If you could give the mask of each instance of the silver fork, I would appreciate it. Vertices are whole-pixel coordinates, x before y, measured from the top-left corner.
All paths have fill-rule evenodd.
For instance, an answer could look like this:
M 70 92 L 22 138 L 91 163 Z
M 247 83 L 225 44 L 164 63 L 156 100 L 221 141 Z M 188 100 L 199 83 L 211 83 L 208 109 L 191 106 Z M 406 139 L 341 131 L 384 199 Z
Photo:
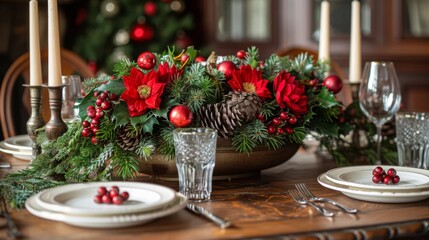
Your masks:
M 331 204 L 337 207 L 343 211 L 350 214 L 355 214 L 359 211 L 356 209 L 347 207 L 331 199 L 327 198 L 320 197 L 316 197 L 307 187 L 304 183 L 298 183 L 300 184 L 295 184 L 296 189 L 306 198 L 310 201 L 317 202 L 326 202 Z
M 311 202 L 306 199 L 296 190 L 289 190 L 289 193 L 294 200 L 298 203 L 302 205 L 307 205 L 311 206 L 317 210 L 317 211 L 323 215 L 328 217 L 332 217 L 334 214 L 334 213 L 327 210 Z

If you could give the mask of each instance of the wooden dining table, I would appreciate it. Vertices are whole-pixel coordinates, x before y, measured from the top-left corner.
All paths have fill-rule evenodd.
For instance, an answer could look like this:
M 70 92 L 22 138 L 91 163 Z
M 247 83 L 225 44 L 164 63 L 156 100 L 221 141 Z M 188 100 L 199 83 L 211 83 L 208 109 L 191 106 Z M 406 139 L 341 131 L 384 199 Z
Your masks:
M 279 166 L 261 171 L 259 175 L 238 179 L 217 180 L 213 182 L 213 191 L 210 201 L 197 204 L 232 222 L 232 226 L 223 230 L 204 218 L 185 209 L 171 215 L 137 226 L 121 228 L 97 229 L 71 226 L 61 222 L 48 220 L 34 216 L 25 209 L 10 209 L 11 215 L 25 239 L 164 239 L 172 240 L 187 239 L 429 239 L 429 199 L 408 203 L 380 203 L 358 200 L 348 197 L 337 191 L 325 188 L 317 182 L 317 177 L 328 170 L 336 167 L 334 160 L 328 157 L 321 157 L 316 151 L 302 148 L 290 159 Z M 360 211 L 356 214 L 346 214 L 331 206 L 322 205 L 335 212 L 334 217 L 324 217 L 311 207 L 297 204 L 287 192 L 298 183 L 305 183 L 316 196 L 331 198 L 347 206 L 356 208 Z M 28 162 L 17 159 L 7 154 L 2 154 L 12 165 L 12 169 L 0 169 L 0 176 L 26 167 Z M 142 175 L 133 181 L 148 182 L 163 185 L 178 190 L 178 181 L 167 181 L 149 176 Z M 7 228 L 3 226 L 0 230 L 0 239 L 7 239 Z

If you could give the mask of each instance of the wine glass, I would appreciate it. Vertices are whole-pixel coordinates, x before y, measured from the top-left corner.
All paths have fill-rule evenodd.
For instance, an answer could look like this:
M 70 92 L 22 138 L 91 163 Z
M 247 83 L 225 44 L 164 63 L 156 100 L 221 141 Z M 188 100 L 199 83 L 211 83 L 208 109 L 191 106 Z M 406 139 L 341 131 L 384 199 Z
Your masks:
M 381 145 L 381 132 L 382 126 L 394 116 L 399 109 L 401 100 L 400 85 L 395 70 L 393 62 L 374 61 L 366 62 L 363 73 L 362 80 L 359 91 L 359 101 L 360 107 L 363 112 L 369 119 L 369 120 L 375 124 L 377 131 L 377 159 L 378 163 L 381 163 L 381 155 L 380 151 Z
M 62 76 L 62 82 L 66 85 L 63 89 L 63 99 L 62 112 L 62 116 L 65 121 L 69 121 L 75 119 L 78 113 L 78 110 L 74 108 L 74 103 L 75 105 L 76 100 L 82 97 L 81 93 L 82 85 L 81 79 L 79 75 L 69 75 L 65 76 Z

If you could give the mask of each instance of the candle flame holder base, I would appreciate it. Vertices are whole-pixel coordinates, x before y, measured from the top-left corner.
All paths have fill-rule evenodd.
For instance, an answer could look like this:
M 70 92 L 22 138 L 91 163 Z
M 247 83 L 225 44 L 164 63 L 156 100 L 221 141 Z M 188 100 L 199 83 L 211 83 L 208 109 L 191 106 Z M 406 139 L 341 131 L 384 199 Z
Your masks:
M 42 117 L 41 112 L 41 107 L 42 99 L 41 95 L 42 86 L 38 86 L 25 84 L 23 86 L 29 88 L 30 92 L 30 98 L 31 114 L 29 119 L 26 124 L 27 132 L 29 136 L 32 140 L 32 155 L 33 159 L 38 156 L 41 152 L 41 147 L 37 144 L 36 140 L 38 135 L 38 129 L 42 128 L 46 124 Z
M 62 135 L 67 131 L 67 125 L 63 120 L 61 115 L 62 103 L 62 90 L 66 85 L 55 86 L 51 86 L 43 85 L 48 89 L 49 93 L 49 105 L 51 113 L 50 119 L 46 125 L 45 130 L 47 138 L 51 141 L 56 139 Z

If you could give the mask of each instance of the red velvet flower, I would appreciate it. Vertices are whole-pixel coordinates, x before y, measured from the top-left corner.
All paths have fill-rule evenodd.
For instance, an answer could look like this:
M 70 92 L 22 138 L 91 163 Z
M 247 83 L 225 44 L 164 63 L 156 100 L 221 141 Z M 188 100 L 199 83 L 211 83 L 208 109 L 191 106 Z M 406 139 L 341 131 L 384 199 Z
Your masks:
M 167 84 L 159 82 L 158 78 L 158 74 L 152 70 L 146 74 L 146 75 L 137 69 L 136 68 L 132 68 L 129 76 L 124 76 L 123 78 L 126 89 L 121 95 L 121 99 L 127 103 L 130 116 L 139 116 L 145 113 L 149 109 L 159 109 L 161 101 L 160 97 L 164 90 L 164 86 Z
M 158 70 L 159 82 L 164 83 L 168 83 L 171 81 L 173 81 L 181 75 L 177 70 L 176 66 L 174 65 L 170 68 L 168 63 L 167 62 L 163 62 L 165 63 L 159 65 L 158 68 Z
M 288 107 L 294 114 L 303 114 L 307 112 L 307 108 L 308 102 L 307 96 L 305 94 L 305 86 L 299 84 L 296 80 L 295 82 L 295 77 L 283 70 L 275 77 L 273 85 L 274 85 L 274 90 L 276 94 L 276 100 L 280 107 L 280 108 L 284 108 Z
M 256 69 L 252 69 L 250 65 L 247 65 L 233 72 L 231 80 L 228 81 L 228 83 L 234 91 L 242 91 L 254 93 L 258 95 L 262 99 L 271 98 L 271 93 L 267 87 L 268 81 L 262 78 L 262 73 Z

